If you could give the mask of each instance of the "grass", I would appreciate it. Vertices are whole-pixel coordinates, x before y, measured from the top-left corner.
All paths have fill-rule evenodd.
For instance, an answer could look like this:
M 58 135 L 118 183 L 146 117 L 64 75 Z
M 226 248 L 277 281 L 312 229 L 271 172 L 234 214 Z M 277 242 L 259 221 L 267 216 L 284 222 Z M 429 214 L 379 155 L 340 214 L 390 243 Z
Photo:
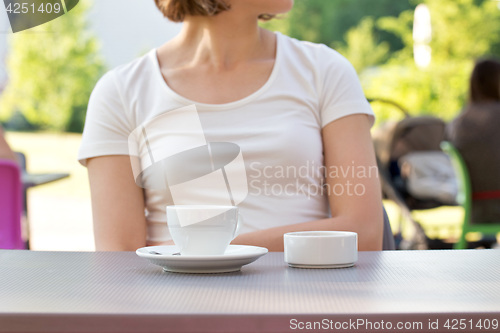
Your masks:
M 81 139 L 81 135 L 65 133 L 61 134 L 51 133 L 31 133 L 7 132 L 6 137 L 13 150 L 25 153 L 27 158 L 27 170 L 32 173 L 55 172 L 68 172 L 71 176 L 67 179 L 30 190 L 34 193 L 42 191 L 47 195 L 57 195 L 64 194 L 64 196 L 83 198 L 89 198 L 89 189 L 86 169 L 77 162 L 77 154 Z
M 438 208 L 428 210 L 414 211 L 412 213 L 414 219 L 422 226 L 425 231 L 427 236 L 432 239 L 438 239 L 454 241 L 458 238 L 461 232 L 461 225 L 463 217 L 463 210 L 461 207 L 443 206 Z M 388 213 L 392 228 L 394 232 L 398 231 L 402 229 L 404 235 L 408 236 L 406 232 L 411 232 L 407 221 L 403 221 L 401 226 L 400 223 L 400 215 L 398 206 L 393 201 L 384 201 L 384 205 Z
M 31 249 L 38 250 L 92 251 L 94 248 L 92 232 L 92 223 L 90 199 L 90 193 L 86 169 L 77 162 L 77 154 L 81 139 L 81 135 L 76 134 L 32 133 L 7 132 L 6 137 L 13 150 L 22 152 L 26 155 L 28 172 L 36 173 L 53 172 L 69 172 L 70 177 L 56 182 L 28 189 L 28 216 L 30 231 Z
M 9 143 L 14 150 L 26 153 L 28 163 L 27 168 L 29 172 L 69 172 L 71 177 L 52 183 L 30 189 L 28 193 L 32 247 L 37 250 L 93 250 L 91 207 L 90 202 L 90 194 L 86 169 L 77 162 L 77 154 L 81 139 L 80 134 L 31 133 L 8 132 L 6 136 Z M 414 216 L 421 224 L 429 237 L 442 239 L 457 238 L 460 232 L 460 224 L 463 213 L 461 207 L 441 207 L 433 210 L 414 212 Z M 393 203 L 386 200 L 385 205 L 394 231 L 399 230 L 399 208 Z

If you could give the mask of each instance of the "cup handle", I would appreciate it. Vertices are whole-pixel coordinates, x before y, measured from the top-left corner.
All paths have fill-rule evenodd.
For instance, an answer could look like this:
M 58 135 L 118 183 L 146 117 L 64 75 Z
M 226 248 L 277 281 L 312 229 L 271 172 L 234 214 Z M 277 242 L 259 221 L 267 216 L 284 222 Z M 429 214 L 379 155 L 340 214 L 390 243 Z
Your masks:
M 234 231 L 233 235 L 232 240 L 238 236 L 241 229 L 241 227 L 243 223 L 243 219 L 242 215 L 238 212 L 238 219 L 235 230 Z

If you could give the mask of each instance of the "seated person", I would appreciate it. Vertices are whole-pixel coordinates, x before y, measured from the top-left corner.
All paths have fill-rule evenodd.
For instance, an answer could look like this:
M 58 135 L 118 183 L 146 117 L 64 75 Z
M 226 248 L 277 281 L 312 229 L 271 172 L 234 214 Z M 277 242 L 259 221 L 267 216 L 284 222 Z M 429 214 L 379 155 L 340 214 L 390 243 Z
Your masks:
M 96 86 L 90 99 L 79 159 L 88 169 L 92 199 L 96 250 L 131 251 L 147 245 L 171 244 L 165 210 L 166 205 L 214 202 L 228 192 L 228 187 L 183 186 L 206 178 L 191 177 L 168 187 L 164 182 L 182 178 L 192 172 L 211 167 L 214 174 L 221 174 L 212 163 L 190 163 L 167 174 L 162 181 L 156 181 L 148 172 L 159 166 L 166 158 L 195 147 L 206 147 L 206 142 L 224 142 L 233 144 L 241 149 L 248 182 L 248 196 L 238 206 L 245 220 L 240 233 L 233 243 L 267 247 L 271 251 L 283 251 L 283 234 L 292 231 L 323 230 L 345 230 L 359 233 L 359 250 L 382 250 L 383 216 L 380 185 L 370 132 L 374 117 L 354 70 L 346 59 L 327 46 L 303 42 L 260 28 L 257 21 L 290 11 L 293 1 L 181 0 L 155 0 L 163 15 L 176 22 L 183 22 L 182 30 L 178 36 L 144 56 L 105 75 Z M 133 156 L 141 158 L 139 166 L 144 172 L 137 178 L 131 160 Z M 131 141 L 144 149 L 144 155 L 129 149 Z M 233 177 L 234 181 L 246 184 L 243 177 Z M 136 185 L 136 179 L 145 184 L 143 189 Z
M 451 142 L 462 154 L 468 169 L 471 182 L 473 197 L 471 223 L 500 223 L 500 132 L 498 128 L 500 121 L 500 61 L 493 59 L 486 59 L 477 62 L 473 71 L 470 82 L 470 91 L 469 102 L 462 112 L 448 127 L 448 135 Z
M 7 142 L 4 137 L 4 133 L 2 128 L 0 125 L 0 159 L 6 159 L 11 160 L 17 162 L 16 156 L 9 146 Z

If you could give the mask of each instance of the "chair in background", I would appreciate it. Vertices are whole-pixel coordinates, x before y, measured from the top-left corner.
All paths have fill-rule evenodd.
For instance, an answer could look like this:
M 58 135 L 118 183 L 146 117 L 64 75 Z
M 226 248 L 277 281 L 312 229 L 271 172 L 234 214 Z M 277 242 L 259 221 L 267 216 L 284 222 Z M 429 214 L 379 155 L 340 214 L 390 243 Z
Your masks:
M 463 249 L 467 248 L 466 234 L 473 232 L 478 232 L 486 236 L 496 236 L 500 231 L 500 219 L 498 223 L 490 224 L 492 223 L 485 224 L 478 221 L 471 223 L 472 201 L 472 192 L 469 174 L 467 167 L 460 153 L 451 143 L 445 141 L 441 143 L 441 148 L 450 158 L 455 171 L 459 186 L 459 191 L 457 197 L 457 202 L 464 208 L 464 216 L 461 235 L 458 241 L 454 246 L 455 249 Z
M 395 239 L 393 234 L 388 216 L 386 212 L 385 208 L 383 208 L 384 227 L 383 232 L 383 250 L 396 250 L 396 248 Z
M 22 186 L 19 166 L 14 161 L 0 159 L 0 249 L 25 249 L 25 245 L 22 239 L 21 225 L 22 203 Z

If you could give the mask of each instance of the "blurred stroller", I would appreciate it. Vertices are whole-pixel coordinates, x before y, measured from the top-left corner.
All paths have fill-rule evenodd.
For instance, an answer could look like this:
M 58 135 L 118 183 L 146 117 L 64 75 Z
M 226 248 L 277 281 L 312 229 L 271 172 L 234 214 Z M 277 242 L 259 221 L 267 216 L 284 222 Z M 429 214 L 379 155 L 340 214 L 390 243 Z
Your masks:
M 399 232 L 396 236 L 396 244 L 399 249 L 429 249 L 429 240 L 420 223 L 413 218 L 412 211 L 436 208 L 442 206 L 457 205 L 455 200 L 458 188 L 452 165 L 447 155 L 441 151 L 440 144 L 445 138 L 445 122 L 438 118 L 430 116 L 411 117 L 408 111 L 393 101 L 381 99 L 369 99 L 370 103 L 377 102 L 389 104 L 403 112 L 405 118 L 400 121 L 386 122 L 373 132 L 373 138 L 384 198 L 395 202 L 399 207 L 401 212 Z M 403 218 L 409 222 L 413 229 L 411 238 L 403 240 L 401 222 Z

